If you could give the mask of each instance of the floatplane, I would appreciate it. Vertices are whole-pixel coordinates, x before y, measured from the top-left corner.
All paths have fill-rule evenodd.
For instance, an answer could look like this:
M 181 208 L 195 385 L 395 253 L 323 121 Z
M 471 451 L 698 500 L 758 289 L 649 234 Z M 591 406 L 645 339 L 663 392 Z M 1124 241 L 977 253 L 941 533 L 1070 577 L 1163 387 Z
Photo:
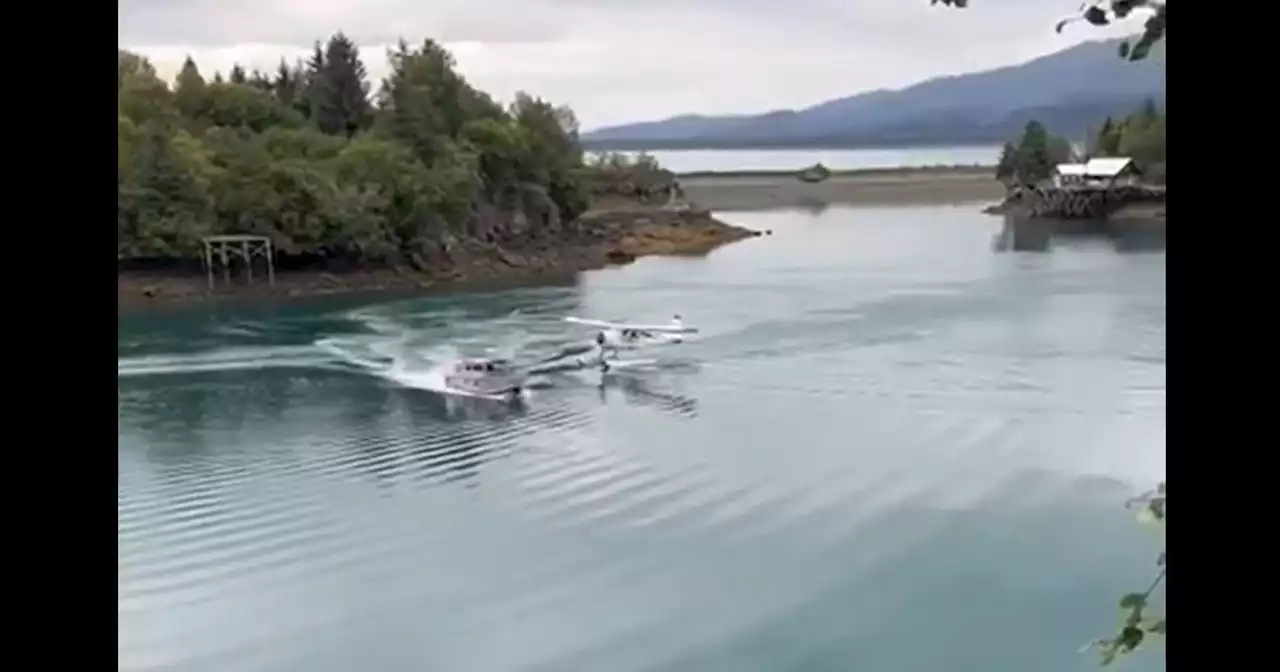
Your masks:
M 683 343 L 686 335 L 699 333 L 697 328 L 685 325 L 678 314 L 666 325 L 636 324 L 567 317 L 565 322 L 599 329 L 591 342 L 568 346 L 531 366 L 519 366 L 504 358 L 469 358 L 453 363 L 445 373 L 444 382 L 448 391 L 458 395 L 510 402 L 520 400 L 532 375 L 596 368 L 603 374 L 620 369 L 653 365 L 657 360 L 621 360 L 618 353 L 623 350 L 635 350 L 649 346 Z
M 618 369 L 649 366 L 657 362 L 651 359 L 635 360 L 620 360 L 620 350 L 637 350 L 645 347 L 683 343 L 687 335 L 699 333 L 697 328 L 684 325 L 681 317 L 677 313 L 667 325 L 637 324 L 605 321 L 573 317 L 565 317 L 566 322 L 598 329 L 592 343 L 583 351 L 570 352 L 568 348 L 562 352 L 561 356 L 572 354 L 580 355 L 576 358 L 577 368 L 598 368 L 602 374 Z
M 685 335 L 698 333 L 698 328 L 685 326 L 680 315 L 676 314 L 667 325 L 632 324 L 571 317 L 564 318 L 566 322 L 599 329 L 596 343 L 607 349 L 617 350 L 626 349 L 635 349 L 646 346 L 682 343 Z

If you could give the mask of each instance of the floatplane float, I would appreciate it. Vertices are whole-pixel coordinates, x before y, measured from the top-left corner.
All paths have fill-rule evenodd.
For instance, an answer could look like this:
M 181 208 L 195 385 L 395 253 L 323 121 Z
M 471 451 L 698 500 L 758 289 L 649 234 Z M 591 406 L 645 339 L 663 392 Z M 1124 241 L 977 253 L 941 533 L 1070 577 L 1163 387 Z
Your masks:
M 456 395 L 511 402 L 521 399 L 530 377 L 539 374 L 596 368 L 603 374 L 620 369 L 655 365 L 656 360 L 620 360 L 619 350 L 635 350 L 647 346 L 683 343 L 685 335 L 698 333 L 698 328 L 685 326 L 677 314 L 667 325 L 636 324 L 566 317 L 566 322 L 598 329 L 596 336 L 591 342 L 569 347 L 531 366 L 521 367 L 504 358 L 469 358 L 453 363 L 444 376 L 446 390 Z

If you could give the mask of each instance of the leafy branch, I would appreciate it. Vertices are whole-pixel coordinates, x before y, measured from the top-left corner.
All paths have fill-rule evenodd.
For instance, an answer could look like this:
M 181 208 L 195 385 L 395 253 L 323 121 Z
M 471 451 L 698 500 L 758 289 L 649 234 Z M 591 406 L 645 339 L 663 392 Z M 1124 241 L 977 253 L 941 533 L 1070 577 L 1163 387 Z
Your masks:
M 1161 551 L 1157 558 L 1158 573 L 1144 591 L 1126 594 L 1119 600 L 1119 606 L 1124 615 L 1119 631 L 1111 637 L 1099 639 L 1087 645 L 1086 649 L 1098 649 L 1103 667 L 1109 665 L 1118 658 L 1136 650 L 1152 637 L 1162 637 L 1166 635 L 1166 617 L 1162 614 L 1152 614 L 1150 609 L 1153 596 L 1157 590 L 1165 585 L 1166 567 L 1166 551 Z M 1129 508 L 1138 508 L 1138 520 L 1144 523 L 1164 525 L 1166 516 L 1166 485 L 1162 481 L 1156 489 L 1131 500 L 1125 505 Z
M 1078 15 L 1059 21 L 1054 29 L 1060 33 L 1068 24 L 1079 21 L 1084 21 L 1095 26 L 1105 26 L 1117 20 L 1127 19 L 1135 10 L 1143 10 L 1152 13 L 1145 22 L 1142 34 L 1135 41 L 1125 41 L 1120 45 L 1119 52 L 1120 57 L 1132 61 L 1139 61 L 1147 57 L 1154 45 L 1165 37 L 1167 13 L 1167 0 L 1093 0 L 1082 5 Z M 941 3 L 946 6 L 962 9 L 968 6 L 968 0 L 930 0 L 932 6 Z

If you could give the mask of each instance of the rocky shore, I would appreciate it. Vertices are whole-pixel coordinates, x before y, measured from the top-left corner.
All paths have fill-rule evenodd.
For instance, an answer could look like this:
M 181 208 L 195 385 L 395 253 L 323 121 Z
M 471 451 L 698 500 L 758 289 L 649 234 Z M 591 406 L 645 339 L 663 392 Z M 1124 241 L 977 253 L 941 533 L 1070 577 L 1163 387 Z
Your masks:
M 1011 189 L 1004 199 L 983 209 L 986 214 L 1027 219 L 1040 219 L 1067 222 L 1092 223 L 1095 227 L 1104 229 L 1120 226 L 1164 227 L 1166 214 L 1166 191 L 1164 187 L 1144 186 L 1125 186 L 1107 190 L 1080 190 L 1051 188 L 1031 190 Z
M 690 208 L 677 209 L 637 205 L 589 211 L 553 239 L 529 239 L 489 245 L 475 241 L 462 242 L 429 258 L 416 257 L 403 263 L 341 271 L 310 270 L 277 272 L 274 288 L 259 274 L 252 285 L 234 276 L 229 287 L 216 275 L 214 291 L 210 291 L 204 272 L 122 272 L 118 274 L 118 311 L 127 312 L 161 306 L 254 297 L 287 298 L 370 292 L 404 292 L 545 281 L 569 277 L 577 272 L 631 262 L 640 257 L 652 255 L 701 255 L 729 243 L 761 234 L 720 221 L 704 209 Z

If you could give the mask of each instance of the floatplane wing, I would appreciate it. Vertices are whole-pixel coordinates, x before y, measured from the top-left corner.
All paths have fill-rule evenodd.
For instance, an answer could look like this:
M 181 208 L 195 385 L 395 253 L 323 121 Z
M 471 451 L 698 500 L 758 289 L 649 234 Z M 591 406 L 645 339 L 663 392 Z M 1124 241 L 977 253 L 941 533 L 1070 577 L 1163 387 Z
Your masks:
M 698 333 L 697 327 L 665 325 L 653 325 L 618 323 L 574 317 L 564 317 L 566 322 L 595 328 L 617 330 L 631 330 L 656 333 L 677 334 L 689 334 Z

